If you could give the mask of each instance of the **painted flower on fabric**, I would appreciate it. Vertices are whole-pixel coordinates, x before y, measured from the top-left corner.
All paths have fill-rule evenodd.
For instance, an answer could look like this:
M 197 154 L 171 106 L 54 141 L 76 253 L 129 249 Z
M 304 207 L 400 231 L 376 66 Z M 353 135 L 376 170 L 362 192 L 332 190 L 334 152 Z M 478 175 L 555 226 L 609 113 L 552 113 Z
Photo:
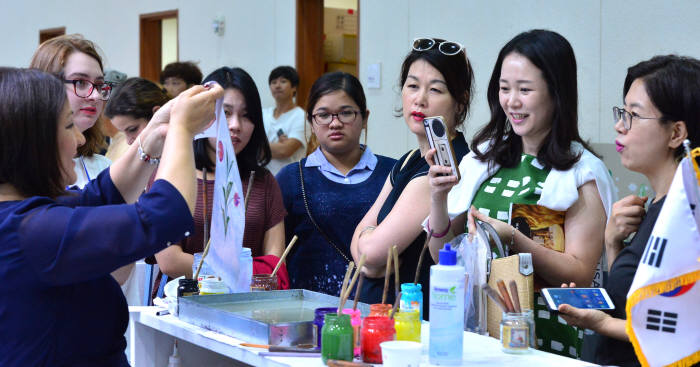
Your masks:
M 239 206 L 240 202 L 240 197 L 237 192 L 234 194 L 233 201 L 234 199 L 234 204 L 237 208 Z
M 224 154 L 224 150 L 223 143 L 220 141 L 218 141 L 218 155 L 219 161 L 223 161 Z

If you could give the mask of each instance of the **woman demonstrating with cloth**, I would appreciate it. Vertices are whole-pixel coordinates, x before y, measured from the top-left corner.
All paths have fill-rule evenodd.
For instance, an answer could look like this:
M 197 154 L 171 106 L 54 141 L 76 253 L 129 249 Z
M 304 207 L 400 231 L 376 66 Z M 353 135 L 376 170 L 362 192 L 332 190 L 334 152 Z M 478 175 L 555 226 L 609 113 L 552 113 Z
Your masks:
M 462 160 L 459 167 L 464 176 L 458 184 L 454 177 L 440 175 L 450 172 L 449 168 L 435 165 L 430 168 L 431 205 L 428 226 L 444 236 L 433 236 L 430 245 L 431 254 L 435 260 L 444 243 L 466 230 L 475 234 L 474 218 L 493 225 L 502 242 L 514 252 L 532 253 L 537 286 L 558 285 L 575 279 L 580 284 L 591 285 L 602 252 L 604 226 L 614 198 L 614 185 L 606 167 L 587 147 L 578 133 L 578 111 L 576 62 L 573 50 L 565 38 L 553 31 L 533 30 L 519 34 L 501 49 L 491 77 L 487 92 L 491 115 L 489 123 L 478 132 L 472 143 L 473 151 Z M 564 242 L 559 247 L 549 248 L 539 244 L 508 223 L 510 209 L 513 204 L 537 205 L 549 211 L 563 212 Z M 579 330 L 560 324 L 555 313 L 550 313 L 538 295 L 534 306 L 538 347 L 544 350 L 573 357 L 580 356 L 581 340 Z M 494 257 L 506 256 L 494 250 Z M 428 161 L 432 163 L 432 154 L 428 154 Z
M 153 190 L 141 195 L 154 166 L 142 160 L 135 144 L 117 161 L 80 191 L 65 191 L 66 184 L 75 181 L 73 157 L 83 138 L 73 121 L 73 116 L 62 81 L 39 70 L 0 68 L 0 144 L 4 151 L 0 158 L 0 273 L 2 277 L 0 305 L 0 366 L 89 366 L 127 366 L 124 334 L 128 321 L 126 302 L 118 284 L 109 274 L 117 268 L 154 253 L 188 235 L 192 230 L 192 217 L 195 195 L 192 138 L 212 120 L 216 98 L 223 94 L 223 89 L 196 87 L 188 90 L 172 108 L 169 125 L 150 123 L 141 134 L 145 154 L 163 156 Z

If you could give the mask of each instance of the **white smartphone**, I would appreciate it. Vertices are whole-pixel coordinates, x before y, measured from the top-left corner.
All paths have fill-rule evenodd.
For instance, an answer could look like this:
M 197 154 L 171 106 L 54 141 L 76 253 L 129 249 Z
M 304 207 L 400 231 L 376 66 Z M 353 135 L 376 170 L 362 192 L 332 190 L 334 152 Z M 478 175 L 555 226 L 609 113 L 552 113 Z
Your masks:
M 568 304 L 577 308 L 609 310 L 615 309 L 615 306 L 604 288 L 542 288 L 541 292 L 550 310 L 557 311 L 560 304 Z
M 437 116 L 433 117 L 426 117 L 423 121 L 427 139 L 432 149 L 436 149 L 435 163 L 442 166 L 450 167 L 452 170 L 452 175 L 456 176 L 458 180 L 461 178 L 458 166 L 459 162 L 456 161 L 453 147 L 449 138 L 449 134 L 443 118 L 442 116 Z

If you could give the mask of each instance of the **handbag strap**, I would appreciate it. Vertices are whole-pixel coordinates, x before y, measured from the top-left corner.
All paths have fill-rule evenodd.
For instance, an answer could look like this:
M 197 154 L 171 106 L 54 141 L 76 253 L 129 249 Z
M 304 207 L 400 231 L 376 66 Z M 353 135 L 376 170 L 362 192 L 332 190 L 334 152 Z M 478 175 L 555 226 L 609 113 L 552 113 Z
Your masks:
M 349 258 L 329 237 L 320 227 L 315 220 L 312 215 L 309 207 L 307 197 L 305 192 L 304 175 L 303 177 L 302 163 L 300 160 L 298 164 L 299 167 L 300 179 L 302 195 L 306 212 L 311 222 L 317 230 L 327 242 L 331 244 L 338 252 L 348 263 L 351 261 Z

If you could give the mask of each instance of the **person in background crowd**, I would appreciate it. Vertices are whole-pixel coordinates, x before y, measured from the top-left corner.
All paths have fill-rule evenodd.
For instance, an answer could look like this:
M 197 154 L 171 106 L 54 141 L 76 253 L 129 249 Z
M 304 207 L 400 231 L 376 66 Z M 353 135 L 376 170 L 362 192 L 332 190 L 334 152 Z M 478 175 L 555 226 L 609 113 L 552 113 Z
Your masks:
M 195 85 L 201 84 L 203 75 L 199 68 L 192 62 L 172 62 L 174 63 L 167 64 L 160 74 L 160 82 L 164 87 L 172 98 L 176 97 L 185 90 Z

